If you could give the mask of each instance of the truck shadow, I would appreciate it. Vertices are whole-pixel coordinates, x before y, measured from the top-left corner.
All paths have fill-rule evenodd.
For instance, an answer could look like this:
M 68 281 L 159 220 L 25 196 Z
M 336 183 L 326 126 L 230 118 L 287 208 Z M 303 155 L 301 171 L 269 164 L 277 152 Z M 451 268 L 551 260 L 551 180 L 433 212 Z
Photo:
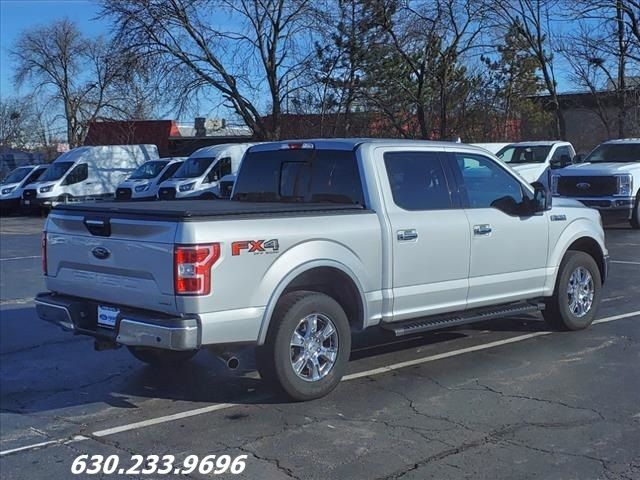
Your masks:
M 146 401 L 156 399 L 185 404 L 174 408 L 186 410 L 216 403 L 257 404 L 282 403 L 287 401 L 274 395 L 257 374 L 253 347 L 245 347 L 235 351 L 241 363 L 237 370 L 228 370 L 224 363 L 209 351 L 201 351 L 192 361 L 177 368 L 158 369 L 144 365 L 133 358 L 125 348 L 100 352 L 93 352 L 93 341 L 88 338 L 70 335 L 38 320 L 32 307 L 22 306 L 2 311 L 0 373 L 0 406 L 4 412 L 30 414 L 55 411 L 56 416 L 72 416 L 77 414 L 75 407 L 82 407 L 84 414 L 90 415 L 104 409 L 104 404 L 119 410 L 125 416 L 149 405 L 158 409 L 158 405 Z M 487 342 L 525 332 L 544 330 L 546 325 L 536 316 L 494 320 L 464 327 L 397 338 L 387 331 L 373 330 L 354 335 L 349 372 L 359 371 Z M 161 410 L 166 412 L 167 404 L 162 404 Z

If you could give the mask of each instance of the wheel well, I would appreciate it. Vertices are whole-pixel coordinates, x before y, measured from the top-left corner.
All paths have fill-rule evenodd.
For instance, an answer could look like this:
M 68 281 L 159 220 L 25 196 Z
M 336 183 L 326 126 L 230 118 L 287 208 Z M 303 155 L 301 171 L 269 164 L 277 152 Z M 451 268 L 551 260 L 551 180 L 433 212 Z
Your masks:
M 302 273 L 290 282 L 283 293 L 283 295 L 292 291 L 303 290 L 319 292 L 323 293 L 331 297 L 340 304 L 346 314 L 352 329 L 361 331 L 364 327 L 364 310 L 361 296 L 356 285 L 349 275 L 336 268 L 330 267 L 317 267 Z
M 606 273 L 606 269 L 604 255 L 600 246 L 593 238 L 587 237 L 582 237 L 575 241 L 569 246 L 568 250 L 581 251 L 587 253 L 596 261 L 601 275 L 602 283 L 604 283 Z

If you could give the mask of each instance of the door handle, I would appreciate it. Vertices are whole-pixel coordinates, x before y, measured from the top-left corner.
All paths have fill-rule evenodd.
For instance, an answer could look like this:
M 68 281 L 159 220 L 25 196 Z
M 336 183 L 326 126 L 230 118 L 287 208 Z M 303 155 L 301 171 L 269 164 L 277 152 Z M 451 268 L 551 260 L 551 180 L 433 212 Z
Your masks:
M 492 232 L 492 228 L 491 225 L 487 224 L 481 224 L 479 225 L 474 225 L 473 230 L 475 236 L 487 236 Z
M 418 234 L 416 230 L 414 229 L 407 229 L 405 230 L 401 230 L 397 231 L 397 237 L 398 241 L 410 241 L 415 240 L 418 238 Z

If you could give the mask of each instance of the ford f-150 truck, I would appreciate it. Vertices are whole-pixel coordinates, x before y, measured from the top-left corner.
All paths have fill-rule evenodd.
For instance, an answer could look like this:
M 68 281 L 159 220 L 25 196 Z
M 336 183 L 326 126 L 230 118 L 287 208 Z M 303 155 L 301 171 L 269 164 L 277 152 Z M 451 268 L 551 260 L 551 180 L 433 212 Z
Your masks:
M 607 141 L 595 148 L 583 161 L 557 171 L 551 178 L 551 188 L 554 195 L 575 199 L 590 207 L 598 209 L 601 213 L 604 219 L 629 221 L 633 229 L 640 229 L 640 138 L 636 139 L 624 139 Z
M 251 147 L 245 156 L 230 200 L 61 205 L 48 216 L 43 239 L 43 264 L 48 291 L 36 297 L 38 316 L 74 332 L 95 337 L 98 348 L 125 344 L 140 361 L 163 365 L 185 361 L 203 347 L 232 351 L 234 345 L 255 344 L 259 374 L 293 399 L 306 400 L 325 395 L 335 387 L 345 372 L 350 353 L 352 333 L 377 326 L 399 336 L 540 310 L 551 326 L 570 330 L 585 329 L 594 319 L 607 273 L 608 256 L 598 212 L 570 199 L 551 204 L 551 196 L 540 184 L 530 185 L 484 149 L 461 144 L 413 141 L 336 139 L 267 143 Z

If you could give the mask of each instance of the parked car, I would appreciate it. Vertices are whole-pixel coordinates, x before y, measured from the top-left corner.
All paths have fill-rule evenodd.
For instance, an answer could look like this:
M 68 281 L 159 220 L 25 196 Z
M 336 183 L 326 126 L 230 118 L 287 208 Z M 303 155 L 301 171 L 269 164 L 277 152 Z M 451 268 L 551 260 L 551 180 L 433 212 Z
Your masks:
M 245 152 L 252 144 L 247 143 L 243 144 L 225 144 L 201 148 L 192 154 L 181 166 L 170 179 L 163 181 L 158 190 L 158 199 L 169 200 L 191 198 L 199 198 L 208 199 L 221 197 L 220 181 L 223 177 L 237 172 Z
M 262 376 L 293 399 L 306 400 L 325 395 L 337 385 L 346 370 L 351 344 L 351 332 L 377 327 L 399 336 L 540 310 L 552 327 L 570 330 L 586 329 L 594 319 L 607 273 L 608 255 L 598 212 L 575 201 L 558 199 L 555 206 L 542 184 L 530 185 L 484 150 L 463 144 L 392 140 L 324 140 L 265 143 L 249 149 L 240 169 L 231 200 L 157 202 L 143 208 L 129 202 L 59 206 L 49 215 L 43 240 L 45 277 L 48 292 L 38 295 L 36 302 L 39 317 L 77 333 L 96 337 L 98 349 L 127 345 L 137 359 L 156 365 L 184 362 L 205 346 L 225 353 L 241 343 L 257 346 L 257 368 Z
M 37 181 L 47 169 L 49 165 L 32 165 L 15 168 L 0 184 L 0 212 L 7 214 L 18 212 L 20 208 L 20 202 L 24 188 L 25 188 Z
M 158 151 L 156 145 L 116 145 L 114 146 L 86 146 L 73 149 L 57 158 L 38 182 L 25 189 L 22 196 L 22 206 L 26 209 L 32 209 L 49 208 L 57 204 L 72 202 L 114 198 L 117 185 L 137 168 L 145 162 L 152 159 L 158 159 Z
M 172 177 L 178 169 L 183 163 L 186 157 L 170 157 L 147 161 L 135 170 L 126 180 L 119 184 L 116 193 L 116 200 L 155 200 L 157 197 L 159 185 L 166 180 Z
M 496 155 L 515 170 L 528 182 L 532 182 L 539 181 L 545 185 L 549 186 L 548 178 L 550 170 L 564 167 L 570 165 L 575 155 L 575 150 L 571 143 L 562 141 L 537 141 L 535 142 L 521 142 L 508 145 L 500 150 Z
M 610 221 L 629 221 L 633 229 L 640 229 L 640 138 L 607 141 L 597 147 L 583 160 L 579 158 L 577 163 L 558 171 L 552 176 L 551 189 L 553 194 L 559 197 L 573 198 L 590 207 L 598 209 L 605 220 Z

